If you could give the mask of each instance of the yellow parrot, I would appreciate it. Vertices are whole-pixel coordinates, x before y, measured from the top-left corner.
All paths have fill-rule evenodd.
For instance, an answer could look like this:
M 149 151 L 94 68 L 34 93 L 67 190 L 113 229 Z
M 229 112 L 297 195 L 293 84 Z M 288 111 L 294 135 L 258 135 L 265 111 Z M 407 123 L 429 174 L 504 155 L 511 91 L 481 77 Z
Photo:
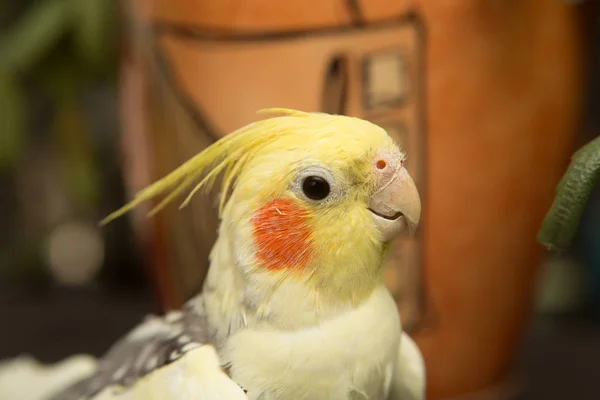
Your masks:
M 86 377 L 49 397 L 53 400 L 215 400 L 219 399 L 280 400 L 421 400 L 425 398 L 425 367 L 418 347 L 402 329 L 395 302 L 383 282 L 382 264 L 391 240 L 401 232 L 415 233 L 420 219 L 421 205 L 418 191 L 404 164 L 406 156 L 382 128 L 359 118 L 283 109 L 269 109 L 261 112 L 284 114 L 251 123 L 214 143 L 163 178 L 141 191 L 133 201 L 106 218 L 105 224 L 155 196 L 166 196 L 152 212 L 156 212 L 192 186 L 183 207 L 198 190 L 210 188 L 219 174 L 223 176 L 219 209 L 220 221 L 218 238 L 211 252 L 209 272 L 201 292 L 179 310 L 148 318 L 113 347 Z

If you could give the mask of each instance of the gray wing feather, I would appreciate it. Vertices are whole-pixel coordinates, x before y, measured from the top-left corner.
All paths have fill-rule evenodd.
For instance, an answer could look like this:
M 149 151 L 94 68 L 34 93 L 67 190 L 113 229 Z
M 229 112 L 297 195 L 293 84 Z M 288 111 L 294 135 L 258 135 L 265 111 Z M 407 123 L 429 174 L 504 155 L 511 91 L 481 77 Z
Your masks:
M 205 315 L 203 302 L 199 299 L 194 299 L 195 304 L 189 302 L 179 311 L 171 312 L 161 317 L 149 316 L 126 336 L 114 344 L 99 362 L 96 372 L 91 376 L 74 384 L 48 400 L 82 400 L 89 399 L 108 387 L 118 387 L 126 389 L 131 386 L 139 379 L 157 369 L 169 364 L 178 359 L 189 350 L 205 344 L 212 344 L 213 336 L 208 327 Z

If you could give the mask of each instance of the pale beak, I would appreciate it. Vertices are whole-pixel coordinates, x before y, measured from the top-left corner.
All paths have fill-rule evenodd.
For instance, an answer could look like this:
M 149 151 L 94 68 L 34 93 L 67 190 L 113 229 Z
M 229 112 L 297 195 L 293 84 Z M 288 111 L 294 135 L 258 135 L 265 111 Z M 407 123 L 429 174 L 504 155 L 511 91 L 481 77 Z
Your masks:
M 406 229 L 411 236 L 415 234 L 418 228 L 421 210 L 421 205 L 419 193 L 413 180 L 404 167 L 401 167 L 398 171 L 387 184 L 383 185 L 371 198 L 368 206 L 373 216 L 377 228 L 383 236 L 384 241 L 389 241 Z

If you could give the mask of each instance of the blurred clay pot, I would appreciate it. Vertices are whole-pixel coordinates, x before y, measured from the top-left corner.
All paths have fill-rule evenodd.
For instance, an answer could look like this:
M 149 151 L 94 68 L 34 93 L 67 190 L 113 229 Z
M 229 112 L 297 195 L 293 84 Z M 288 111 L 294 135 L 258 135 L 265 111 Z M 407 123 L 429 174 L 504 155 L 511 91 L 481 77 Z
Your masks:
M 513 354 L 529 314 L 533 282 L 543 250 L 535 241 L 537 230 L 568 159 L 581 108 L 583 52 L 576 8 L 555 0 L 505 1 L 368 1 L 269 0 L 216 2 L 207 0 L 130 0 L 127 4 L 129 30 L 122 76 L 126 179 L 132 193 L 166 173 L 217 138 L 257 118 L 257 109 L 274 106 L 354 115 L 371 120 L 385 127 L 409 151 L 409 168 L 424 198 L 424 217 L 420 237 L 398 239 L 386 268 L 386 281 L 397 298 L 403 319 L 425 354 L 428 378 L 428 400 L 470 395 L 500 382 L 510 373 Z M 198 289 L 205 272 L 207 256 L 215 235 L 216 219 L 210 198 L 197 197 L 191 207 L 180 212 L 174 206 L 150 221 L 138 219 L 139 236 L 145 241 L 162 305 L 166 308 L 177 306 Z M 508 396 L 497 391 L 497 399 Z
M 435 315 L 435 328 L 415 335 L 427 361 L 429 399 L 435 399 L 478 391 L 506 376 L 529 314 L 534 280 L 544 249 L 536 243 L 536 233 L 553 197 L 555 187 L 571 152 L 572 139 L 577 130 L 581 105 L 583 66 L 582 41 L 576 9 L 559 1 L 538 0 L 534 1 L 494 1 L 449 2 L 423 1 L 421 8 L 428 34 L 426 83 L 428 104 L 427 171 L 428 195 L 423 229 L 425 237 L 424 281 Z

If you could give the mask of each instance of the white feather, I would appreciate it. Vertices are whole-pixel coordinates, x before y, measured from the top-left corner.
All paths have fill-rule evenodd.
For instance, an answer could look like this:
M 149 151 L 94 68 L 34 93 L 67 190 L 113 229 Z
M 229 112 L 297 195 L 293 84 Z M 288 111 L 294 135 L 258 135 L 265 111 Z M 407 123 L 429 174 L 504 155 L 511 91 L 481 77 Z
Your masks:
M 15 359 L 0 362 L 0 400 L 42 400 L 69 385 L 92 374 L 96 366 L 96 361 L 93 357 L 85 355 L 75 355 L 55 364 L 43 364 L 29 356 L 21 356 Z
M 212 346 L 205 345 L 191 350 L 186 353 L 176 362 L 167 365 L 152 372 L 141 379 L 131 388 L 120 391 L 118 387 L 107 388 L 96 396 L 93 400 L 165 400 L 169 399 L 186 400 L 247 400 L 245 392 L 222 371 L 220 359 Z
M 374 291 L 371 297 L 357 308 L 325 321 L 315 327 L 292 331 L 283 331 L 266 327 L 241 330 L 229 340 L 224 351 L 223 359 L 232 363 L 231 373 L 234 380 L 248 389 L 248 399 L 269 398 L 304 400 L 346 400 L 360 394 L 370 400 L 383 400 L 387 395 L 385 391 L 386 371 L 396 363 L 401 327 L 395 303 L 386 288 L 382 286 Z
M 416 344 L 409 335 L 403 332 L 401 339 L 396 370 L 392 382 L 392 389 L 390 395 L 389 400 L 425 400 L 425 386 L 426 382 L 425 375 L 425 364 L 421 352 Z

